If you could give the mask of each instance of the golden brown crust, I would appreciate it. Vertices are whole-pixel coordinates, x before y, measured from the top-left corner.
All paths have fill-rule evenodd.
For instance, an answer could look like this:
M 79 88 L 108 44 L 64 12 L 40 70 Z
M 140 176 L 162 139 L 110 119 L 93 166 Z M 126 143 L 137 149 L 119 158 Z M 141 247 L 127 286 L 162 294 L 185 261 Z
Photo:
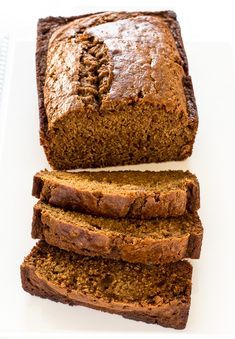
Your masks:
M 177 297 L 169 303 L 161 303 L 160 305 L 142 304 L 137 302 L 115 301 L 110 302 L 101 297 L 97 298 L 95 295 L 85 294 L 78 289 L 76 290 L 70 290 L 64 287 L 59 286 L 38 273 L 36 266 L 33 264 L 28 262 L 27 257 L 21 267 L 21 276 L 22 286 L 25 291 L 31 294 L 43 298 L 47 298 L 57 302 L 60 302 L 71 305 L 80 305 L 111 313 L 119 314 L 126 318 L 143 321 L 149 323 L 155 323 L 165 327 L 171 327 L 177 329 L 181 329 L 185 328 L 187 322 L 190 304 L 191 284 L 192 268 L 190 264 L 186 262 L 177 263 L 176 269 L 185 269 L 185 274 L 187 274 L 187 278 L 183 300 Z M 39 244 L 38 246 L 43 246 L 43 244 Z M 31 253 L 36 249 L 34 248 Z
M 191 258 L 196 259 L 200 257 L 200 252 L 203 234 L 203 229 L 199 218 L 197 214 L 192 216 L 192 220 L 186 216 L 182 220 L 182 225 L 179 223 L 180 228 L 183 224 L 188 222 L 190 226 L 188 232 L 183 232 L 179 236 L 169 235 L 165 238 L 156 238 L 152 233 L 143 237 L 133 234 L 99 229 L 103 219 L 98 220 L 94 217 L 88 226 L 85 218 L 78 222 L 69 221 L 60 217 L 60 215 L 55 216 L 50 212 L 45 205 L 40 203 L 35 204 L 32 226 L 32 238 L 45 240 L 48 244 L 83 255 L 94 256 L 101 256 L 105 258 L 120 259 L 130 262 L 138 263 L 151 264 L 166 263 L 180 260 L 184 258 Z M 158 229 L 161 221 L 156 221 L 155 229 Z M 174 222 L 169 218 L 169 223 Z M 138 220 L 135 224 L 139 225 Z
M 131 103 L 139 102 L 143 105 L 150 105 L 164 107 L 167 112 L 174 112 L 174 116 L 180 114 L 182 120 L 187 119 L 187 109 L 182 80 L 185 74 L 182 66 L 183 62 L 178 51 L 173 37 L 163 17 L 155 15 L 146 15 L 139 13 L 105 13 L 75 20 L 56 30 L 50 39 L 47 56 L 47 65 L 44 88 L 44 100 L 48 122 L 48 130 L 54 127 L 56 121 L 76 110 L 83 114 L 90 110 L 99 110 L 101 114 L 106 115 L 115 108 L 116 111 L 123 109 Z
M 132 218 L 149 219 L 157 217 L 179 216 L 187 212 L 193 212 L 199 209 L 200 205 L 200 197 L 199 184 L 197 178 L 189 172 L 176 171 L 156 172 L 144 172 L 143 175 L 148 173 L 152 175 L 166 174 L 168 185 L 164 190 L 159 191 L 159 188 L 150 190 L 142 188 L 138 191 L 132 191 L 116 192 L 114 187 L 111 194 L 104 191 L 107 184 L 103 183 L 103 191 L 101 185 L 95 191 L 96 179 L 96 175 L 94 172 L 90 182 L 91 187 L 86 189 L 73 186 L 68 182 L 67 185 L 56 178 L 56 171 L 54 179 L 51 171 L 52 176 L 48 178 L 44 175 L 45 171 L 40 171 L 34 177 L 32 195 L 49 204 L 63 208 L 89 213 L 94 215 L 115 218 Z M 177 172 L 182 173 L 182 178 L 178 184 L 172 185 L 172 178 Z M 135 183 L 135 171 L 124 171 L 129 175 L 130 179 L 129 184 Z M 113 172 L 105 172 L 106 174 L 111 176 Z M 79 172 L 73 175 L 79 177 Z M 119 172 L 120 176 L 125 172 Z M 64 172 L 60 172 L 62 176 Z
M 93 121 L 85 132 L 84 138 L 92 142 L 82 149 L 72 143 L 59 151 L 55 149 L 61 141 L 57 137 L 54 132 L 48 133 L 48 121 L 45 110 L 45 100 L 43 90 L 45 83 L 45 77 L 48 43 L 51 36 L 56 29 L 78 18 L 85 17 L 60 18 L 54 18 L 50 17 L 39 21 L 38 28 L 37 53 L 36 61 L 40 117 L 40 135 L 41 143 L 44 147 L 48 160 L 53 167 L 59 169 L 64 169 L 111 166 L 144 162 L 155 162 L 171 160 L 181 160 L 186 158 L 191 155 L 192 147 L 197 129 L 198 123 L 197 111 L 192 86 L 191 79 L 188 73 L 188 67 L 187 60 L 183 45 L 179 26 L 175 14 L 169 11 L 152 13 L 148 12 L 132 13 L 127 15 L 143 15 L 162 18 L 165 24 L 167 24 L 175 41 L 185 74 L 183 78 L 183 83 L 185 98 L 183 94 L 179 97 L 184 101 L 178 106 L 181 115 L 185 109 L 183 106 L 187 107 L 188 118 L 187 127 L 184 123 L 181 131 L 174 138 L 175 132 L 171 132 L 175 143 L 175 148 L 164 149 L 164 144 L 159 148 L 153 136 L 156 131 L 150 131 L 148 135 L 144 135 L 144 130 L 136 134 L 136 141 L 133 140 L 128 154 L 126 149 L 120 150 L 116 147 L 116 150 L 112 151 L 112 147 L 120 142 L 118 135 L 115 135 L 116 140 L 113 146 L 110 143 L 112 140 L 106 130 L 101 130 L 97 135 L 90 133 L 90 129 L 94 125 Z M 70 99 L 65 106 L 73 111 L 77 105 L 81 108 L 80 102 L 82 99 L 82 93 L 79 98 L 79 103 L 72 104 Z M 109 142 L 111 151 L 107 153 L 107 148 L 103 148 L 102 144 Z M 149 118 L 146 117 L 143 129 L 148 129 Z M 99 146 L 95 141 L 93 143 L 93 138 L 104 139 Z M 67 144 L 71 141 L 62 133 L 61 138 L 65 138 L 64 142 Z M 90 89 L 94 94 L 93 85 L 89 83 Z M 86 17 L 93 18 L 95 15 L 88 14 Z M 124 16 L 127 14 L 123 12 L 117 15 Z M 128 134 L 123 133 L 123 141 Z M 82 133 L 78 138 L 82 143 Z M 108 16 L 109 14 L 102 13 L 101 16 Z M 71 151 L 71 155 L 68 155 L 68 151 L 66 147 Z M 140 90 L 140 97 L 143 96 L 142 90 Z M 52 100 L 47 99 L 49 106 Z M 96 96 L 100 99 L 103 94 Z M 72 137 L 77 138 L 76 132 Z M 180 101 L 175 99 L 174 104 Z M 77 117 L 74 117 L 74 121 L 77 122 Z M 121 125 L 116 128 L 123 129 Z M 50 111 L 54 114 L 54 108 Z M 133 130 L 132 125 L 129 130 Z M 54 123 L 55 119 L 50 120 Z M 153 130 L 155 125 L 152 123 Z M 111 127 L 106 125 L 107 129 Z M 116 133 L 113 130 L 111 134 Z M 104 82 L 106 87 L 107 81 Z M 61 114 L 62 110 L 58 113 Z

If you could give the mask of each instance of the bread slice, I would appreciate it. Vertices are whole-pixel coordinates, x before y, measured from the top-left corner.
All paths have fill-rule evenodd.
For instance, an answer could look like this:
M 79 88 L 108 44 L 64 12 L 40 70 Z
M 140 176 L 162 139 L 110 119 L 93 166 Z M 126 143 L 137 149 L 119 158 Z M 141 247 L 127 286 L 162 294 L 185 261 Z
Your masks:
M 33 190 L 32 194 L 43 201 L 55 206 L 79 211 L 100 216 L 115 218 L 127 218 L 150 219 L 158 216 L 163 217 L 184 215 L 187 211 L 191 212 L 195 211 L 200 207 L 199 185 L 196 176 L 187 171 L 165 171 L 155 172 L 147 171 L 143 172 L 139 171 L 120 171 L 80 172 L 72 173 L 60 171 L 41 171 L 34 176 Z
M 185 159 L 191 155 L 198 124 L 198 118 L 192 83 L 188 70 L 188 63 L 176 15 L 170 11 L 161 12 L 108 12 L 89 14 L 73 17 L 51 17 L 40 19 L 38 23 L 36 63 L 40 118 L 40 140 L 50 164 L 54 169 L 67 169 L 113 166 L 128 164 L 145 163 Z
M 199 258 L 203 234 L 203 229 L 197 213 L 189 214 L 175 218 L 159 219 L 147 221 L 120 219 L 114 219 L 92 216 L 77 212 L 65 211 L 40 202 L 35 205 L 32 227 L 32 237 L 36 239 L 41 239 L 50 244 L 69 251 L 73 251 L 82 255 L 99 256 L 116 259 L 120 259 L 131 262 L 149 263 L 165 263 L 179 260 L 183 258 Z
M 21 267 L 22 287 L 30 294 L 72 305 L 81 305 L 108 312 L 119 314 L 127 318 L 144 321 L 148 323 L 156 323 L 163 326 L 183 329 L 187 321 L 190 303 L 192 266 L 184 261 L 163 265 L 152 265 L 132 264 L 125 262 L 99 258 L 86 257 L 59 249 L 40 241 L 25 259 Z

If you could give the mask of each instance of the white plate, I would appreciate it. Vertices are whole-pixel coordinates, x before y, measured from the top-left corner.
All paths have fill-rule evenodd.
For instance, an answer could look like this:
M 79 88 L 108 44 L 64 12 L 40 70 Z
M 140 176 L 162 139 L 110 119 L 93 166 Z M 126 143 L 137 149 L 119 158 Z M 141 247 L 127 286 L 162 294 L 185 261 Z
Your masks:
M 1 238 L 0 255 L 0 289 L 1 293 L 0 306 L 0 331 L 4 338 L 8 336 L 25 337 L 48 336 L 57 333 L 78 334 L 83 335 L 91 332 L 96 335 L 102 332 L 111 332 L 121 335 L 128 332 L 130 336 L 149 334 L 176 334 L 175 330 L 124 319 L 122 317 L 88 309 L 84 307 L 72 307 L 30 296 L 21 289 L 19 267 L 24 257 L 35 243 L 30 237 L 31 228 L 32 208 L 36 200 L 31 197 L 32 178 L 35 172 L 48 167 L 43 151 L 39 144 L 38 125 L 38 114 L 34 65 L 34 42 L 21 40 L 15 43 L 9 81 L 9 91 L 6 98 L 5 110 L 1 112 L 1 133 L 2 133 L 0 178 L 1 182 L 1 221 L 0 234 Z M 189 169 L 197 175 L 201 185 L 201 205 L 200 214 L 205 230 L 201 259 L 194 262 L 192 301 L 188 323 L 184 333 L 197 334 L 234 333 L 233 323 L 235 299 L 234 288 L 235 284 L 234 245 L 235 234 L 234 213 L 234 168 L 232 160 L 234 156 L 234 128 L 235 124 L 234 101 L 234 89 L 232 67 L 232 53 L 229 45 L 209 43 L 188 44 L 187 49 L 198 106 L 200 120 L 199 129 L 192 157 L 184 162 L 130 166 L 124 168 L 157 170 L 164 169 Z

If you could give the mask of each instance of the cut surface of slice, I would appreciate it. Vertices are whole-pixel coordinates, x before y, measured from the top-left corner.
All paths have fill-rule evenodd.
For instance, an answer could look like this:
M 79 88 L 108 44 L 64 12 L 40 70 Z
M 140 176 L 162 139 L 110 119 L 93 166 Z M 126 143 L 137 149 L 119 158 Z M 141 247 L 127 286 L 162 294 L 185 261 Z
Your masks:
M 69 251 L 73 251 L 80 254 L 92 256 L 99 256 L 133 262 L 148 263 L 165 263 L 179 260 L 185 258 L 199 258 L 203 234 L 203 229 L 197 213 L 188 214 L 178 217 L 160 218 L 153 220 L 115 219 L 99 217 L 83 214 L 78 212 L 68 211 L 48 205 L 39 201 L 35 206 L 32 227 L 32 237 L 38 239 L 44 240 L 50 244 Z
M 25 259 L 21 267 L 22 286 L 25 290 L 33 295 L 72 305 L 82 305 L 108 312 L 119 314 L 125 317 L 150 323 L 157 323 L 163 326 L 181 329 L 185 327 L 187 321 L 190 303 L 192 268 L 188 262 L 183 261 L 162 265 L 152 265 L 134 264 L 106 259 L 81 256 L 77 254 L 58 249 L 43 242 L 39 242 Z
M 32 194 L 43 201 L 55 206 L 101 216 L 116 218 L 128 218 L 149 219 L 157 217 L 179 216 L 189 212 L 196 211 L 200 206 L 200 195 L 199 184 L 196 176 L 187 171 L 162 171 L 158 172 L 148 171 L 118 171 L 80 172 L 46 171 L 38 172 L 34 177 L 33 189 Z

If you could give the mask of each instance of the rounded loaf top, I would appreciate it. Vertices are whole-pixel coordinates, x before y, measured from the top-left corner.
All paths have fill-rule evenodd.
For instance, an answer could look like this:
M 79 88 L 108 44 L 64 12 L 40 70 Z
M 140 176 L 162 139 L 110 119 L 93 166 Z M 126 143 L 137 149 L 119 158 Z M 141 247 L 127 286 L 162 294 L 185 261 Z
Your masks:
M 187 117 L 187 107 L 182 80 L 184 76 L 183 61 L 180 56 L 174 39 L 164 17 L 159 15 L 145 15 L 141 13 L 102 13 L 82 18 L 76 19 L 64 25 L 56 30 L 50 39 L 48 49 L 46 75 L 44 89 L 44 97 L 49 126 L 61 116 L 66 115 L 71 111 L 99 111 L 104 113 L 120 107 L 124 109 L 131 104 L 149 105 L 164 108 L 169 111 L 182 112 Z

